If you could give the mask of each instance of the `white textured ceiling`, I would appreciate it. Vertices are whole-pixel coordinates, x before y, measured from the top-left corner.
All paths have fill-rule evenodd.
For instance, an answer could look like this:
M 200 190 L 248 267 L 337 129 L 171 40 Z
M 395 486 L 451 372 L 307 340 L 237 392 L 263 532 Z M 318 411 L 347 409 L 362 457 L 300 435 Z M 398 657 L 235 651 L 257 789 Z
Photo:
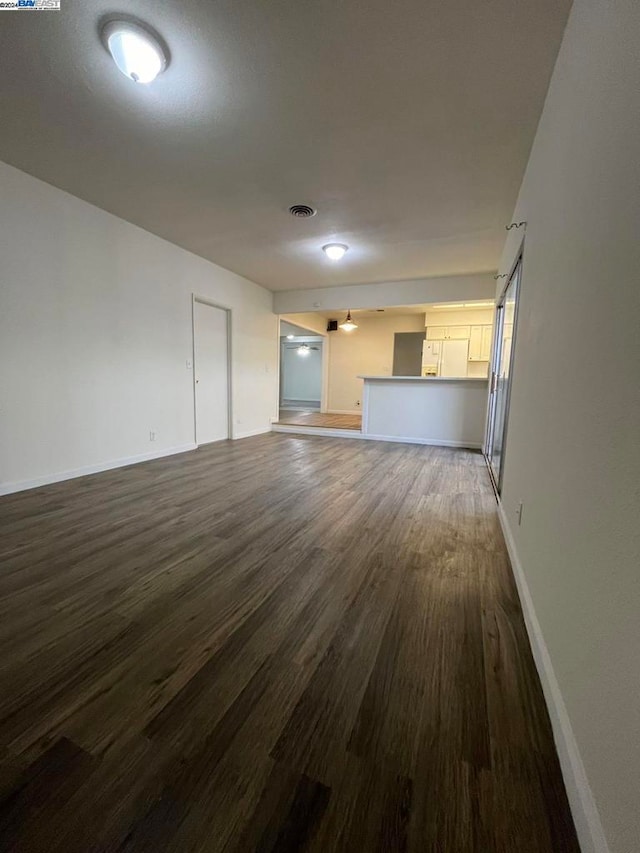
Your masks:
M 496 267 L 570 5 L 570 0 L 247 0 L 128 0 L 125 11 L 153 25 L 171 47 L 171 64 L 151 86 L 134 85 L 119 73 L 97 37 L 100 18 L 121 8 L 105 0 L 62 0 L 62 12 L 8 12 L 0 15 L 0 158 L 196 253 L 275 290 L 283 290 L 491 270 Z M 326 260 L 319 247 L 333 239 L 350 244 L 350 250 L 340 264 Z M 297 221 L 286 212 L 293 202 L 317 206 L 317 217 Z

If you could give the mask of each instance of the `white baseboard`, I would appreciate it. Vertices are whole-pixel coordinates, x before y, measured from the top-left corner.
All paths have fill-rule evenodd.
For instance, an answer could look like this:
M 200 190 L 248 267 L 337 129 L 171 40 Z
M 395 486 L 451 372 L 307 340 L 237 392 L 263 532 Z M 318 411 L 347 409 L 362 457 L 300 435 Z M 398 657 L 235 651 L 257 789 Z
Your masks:
M 520 598 L 526 626 L 535 662 L 541 682 L 552 726 L 556 746 L 568 797 L 582 853 L 609 853 L 609 849 L 593 794 L 591 790 L 566 708 L 536 613 L 524 571 L 516 550 L 515 543 L 503 504 L 498 500 L 498 512 Z
M 273 423 L 271 429 L 274 432 L 296 434 L 313 435 L 327 437 L 344 437 L 356 439 L 361 439 L 366 438 L 359 431 L 346 429 L 322 427 L 310 427 Z
M 397 443 L 415 444 L 470 449 L 480 449 L 481 445 L 477 443 L 449 441 L 426 438 L 410 438 L 369 434 L 364 434 L 358 430 L 323 427 L 310 427 L 294 425 L 272 424 L 272 431 L 277 432 L 296 434 L 317 435 L 325 437 L 336 437 Z
M 235 432 L 233 436 L 233 440 L 236 440 L 250 437 L 268 433 L 271 431 L 271 425 L 270 425 L 253 430 L 241 432 Z
M 370 434 L 366 434 L 362 437 L 369 440 L 425 445 L 477 450 L 481 448 L 481 444 L 472 442 L 454 441 L 432 438 L 402 437 Z
M 6 495 L 47 485 L 122 467 L 194 450 L 198 447 L 194 442 L 146 453 L 95 464 L 27 480 L 10 483 L 0 483 L 0 495 Z

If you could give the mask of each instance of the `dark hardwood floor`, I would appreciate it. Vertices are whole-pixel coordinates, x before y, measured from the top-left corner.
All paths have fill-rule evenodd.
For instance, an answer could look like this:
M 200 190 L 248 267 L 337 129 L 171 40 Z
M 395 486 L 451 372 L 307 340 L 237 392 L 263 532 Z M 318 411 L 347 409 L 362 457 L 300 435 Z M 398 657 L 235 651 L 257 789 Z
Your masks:
M 24 853 L 110 851 L 346 851 L 556 853 L 578 852 L 548 720 L 496 514 L 496 506 L 482 458 L 477 453 L 420 446 L 270 434 L 0 498 L 0 850 Z

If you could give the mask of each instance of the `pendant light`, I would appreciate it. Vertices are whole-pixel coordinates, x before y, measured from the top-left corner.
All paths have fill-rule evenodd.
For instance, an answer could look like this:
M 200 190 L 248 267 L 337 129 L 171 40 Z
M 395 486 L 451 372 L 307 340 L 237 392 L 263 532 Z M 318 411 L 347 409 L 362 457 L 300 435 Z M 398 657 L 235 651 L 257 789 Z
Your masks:
M 352 320 L 351 314 L 349 308 L 345 320 L 338 326 L 346 332 L 350 332 L 358 328 L 357 324 Z

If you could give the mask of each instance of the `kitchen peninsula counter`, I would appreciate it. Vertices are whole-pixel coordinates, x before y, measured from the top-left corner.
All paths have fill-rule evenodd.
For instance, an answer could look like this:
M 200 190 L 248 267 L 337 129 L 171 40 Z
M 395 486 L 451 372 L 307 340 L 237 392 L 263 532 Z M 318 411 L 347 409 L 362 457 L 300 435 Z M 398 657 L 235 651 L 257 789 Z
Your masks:
M 358 376 L 364 380 L 362 433 L 372 438 L 457 447 L 482 448 L 486 415 L 488 387 L 488 378 L 455 377 L 386 376 Z

